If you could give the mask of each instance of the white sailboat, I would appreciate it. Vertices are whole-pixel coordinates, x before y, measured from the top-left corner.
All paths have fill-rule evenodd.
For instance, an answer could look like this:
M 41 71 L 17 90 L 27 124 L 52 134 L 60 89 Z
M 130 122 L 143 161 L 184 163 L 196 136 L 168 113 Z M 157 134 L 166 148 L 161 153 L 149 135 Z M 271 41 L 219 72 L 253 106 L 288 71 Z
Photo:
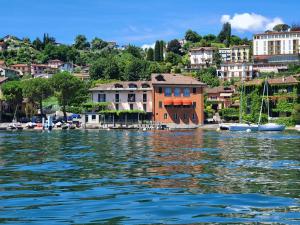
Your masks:
M 243 83 L 245 75 L 245 65 L 243 65 L 243 72 L 241 90 L 240 99 L 239 116 L 239 123 L 220 124 L 220 128 L 221 130 L 238 131 L 258 131 L 258 125 L 255 124 L 245 123 L 242 122 L 242 107 L 243 99 L 242 95 L 244 86 Z
M 264 85 L 262 100 L 260 111 L 259 119 L 258 124 L 258 130 L 261 131 L 284 131 L 285 129 L 285 125 L 278 124 L 274 123 L 270 123 L 270 113 L 269 104 L 268 87 L 267 80 L 266 78 Z M 266 95 L 267 114 L 268 118 L 268 123 L 264 124 L 261 124 L 262 110 L 263 110 L 264 100 L 265 90 L 267 94 Z

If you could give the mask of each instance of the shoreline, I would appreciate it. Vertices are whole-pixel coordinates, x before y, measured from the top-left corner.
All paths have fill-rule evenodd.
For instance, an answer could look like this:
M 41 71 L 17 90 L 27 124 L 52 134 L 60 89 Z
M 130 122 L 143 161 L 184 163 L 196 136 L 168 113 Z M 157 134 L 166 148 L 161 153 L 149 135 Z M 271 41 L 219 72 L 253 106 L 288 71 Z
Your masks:
M 63 131 L 64 130 L 104 130 L 108 131 L 113 130 L 141 130 L 146 131 L 159 130 L 157 129 L 149 129 L 145 130 L 138 128 L 134 127 L 128 127 L 116 128 L 118 127 L 110 128 L 101 128 L 97 126 L 93 127 L 92 126 L 87 128 L 83 127 L 77 127 L 73 129 L 63 129 L 60 127 L 54 127 L 51 129 L 55 131 L 59 130 Z M 0 131 L 18 131 L 48 131 L 48 129 L 36 128 L 28 128 L 24 125 L 26 124 L 21 124 L 22 129 L 7 129 L 7 128 L 10 123 L 0 123 Z M 205 124 L 198 127 L 190 128 L 178 128 L 164 129 L 167 130 L 171 130 L 169 131 L 178 130 L 193 130 L 197 129 L 204 130 L 218 130 L 219 126 L 219 124 Z M 286 127 L 285 130 L 291 130 L 300 131 L 295 127 Z

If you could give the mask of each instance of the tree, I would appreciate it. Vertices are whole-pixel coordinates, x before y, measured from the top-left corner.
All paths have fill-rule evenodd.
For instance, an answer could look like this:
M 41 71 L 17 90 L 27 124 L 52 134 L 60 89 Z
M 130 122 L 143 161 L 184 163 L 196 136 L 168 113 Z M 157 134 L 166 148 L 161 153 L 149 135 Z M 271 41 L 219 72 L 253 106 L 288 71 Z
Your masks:
M 228 23 L 223 24 L 222 30 L 221 31 L 218 36 L 218 38 L 220 42 L 225 44 L 228 48 L 230 44 L 231 34 L 231 24 L 227 22 Z
M 79 50 L 85 50 L 89 48 L 90 47 L 90 43 L 88 42 L 86 37 L 83 35 L 77 35 L 75 39 L 74 47 Z
M 273 27 L 273 31 L 281 32 L 288 31 L 288 29 L 291 27 L 289 25 L 285 24 L 278 24 Z
M 162 62 L 164 59 L 164 53 L 165 43 L 162 39 L 160 42 L 160 58 Z
M 161 45 L 160 41 L 156 41 L 154 51 L 154 60 L 158 62 L 162 61 L 161 54 L 161 50 L 160 43 Z
M 15 109 L 16 113 L 16 117 L 18 114 L 18 109 L 19 107 L 22 103 L 23 99 L 23 95 L 22 88 L 23 88 L 22 83 L 21 81 L 9 81 L 5 83 L 1 87 L 3 95 L 5 98 L 5 99 L 13 109 Z
M 193 43 L 199 42 L 202 38 L 201 37 L 197 32 L 193 31 L 190 29 L 187 31 L 186 30 L 185 36 L 185 40 L 188 41 L 192 42 Z
M 203 36 L 203 39 L 207 41 L 207 42 L 211 42 L 216 41 L 217 37 L 215 35 L 211 34 L 206 34 L 208 35 Z
M 46 32 L 43 37 L 43 47 L 44 47 L 48 44 L 55 44 L 55 42 L 56 42 L 54 37 L 50 37 L 48 33 L 47 35 Z
M 176 54 L 173 52 L 168 52 L 165 59 L 165 62 L 169 62 L 170 63 L 174 66 L 174 65 L 178 65 L 181 61 L 181 56 L 177 54 Z
M 112 56 L 105 57 L 107 58 L 102 57 L 95 61 L 91 66 L 89 71 L 91 79 L 97 80 L 98 79 L 119 79 L 120 77 L 120 73 L 118 65 L 116 61 Z
M 215 51 L 213 56 L 213 60 L 215 63 L 217 67 L 218 68 L 219 68 L 222 61 L 222 59 L 221 54 L 217 51 Z
M 150 48 L 147 50 L 147 54 L 146 59 L 149 61 L 154 61 L 154 50 L 151 48 Z
M 300 31 L 300 23 L 297 24 L 296 22 L 294 25 L 293 23 L 290 30 L 293 31 Z
M 180 52 L 181 46 L 178 40 L 176 39 L 171 40 L 168 44 L 167 49 L 168 52 L 173 52 L 173 53 L 181 55 L 181 50 Z
M 43 103 L 42 105 L 43 100 L 50 96 L 52 93 L 53 92 L 50 84 L 48 79 L 38 78 L 34 78 L 36 79 L 29 79 L 22 82 L 24 82 L 23 87 L 23 96 L 29 99 L 29 101 L 34 102 L 35 102 L 40 105 L 39 106 L 41 114 L 42 116 L 43 114 Z
M 94 38 L 91 42 L 91 46 L 92 50 L 100 50 L 108 46 L 108 43 L 99 38 L 95 37 L 97 38 Z
M 149 64 L 147 61 L 138 59 L 134 59 L 136 60 L 131 60 L 126 66 L 124 71 L 123 80 L 135 81 L 140 80 L 145 80 L 149 79 L 150 75 L 150 73 L 148 69 L 149 68 Z
M 198 71 L 195 75 L 200 81 L 210 86 L 211 87 L 215 87 L 220 85 L 220 82 L 217 76 L 216 69 L 211 67 L 209 68 L 203 69 L 200 71 Z
M 43 49 L 43 45 L 42 41 L 38 38 L 36 38 L 33 42 L 32 44 L 35 49 L 39 51 L 41 51 Z
M 67 115 L 66 112 L 66 108 L 67 106 L 78 105 L 86 101 L 87 97 L 87 88 L 83 82 L 69 73 L 67 72 L 62 72 L 55 74 L 51 79 L 50 77 L 50 82 L 54 89 L 58 98 L 59 103 L 62 108 L 63 113 L 66 120 Z
M 128 45 L 128 46 L 125 51 L 125 52 L 129 53 L 135 57 L 141 59 L 142 57 L 141 52 L 141 48 L 137 47 L 133 45 Z

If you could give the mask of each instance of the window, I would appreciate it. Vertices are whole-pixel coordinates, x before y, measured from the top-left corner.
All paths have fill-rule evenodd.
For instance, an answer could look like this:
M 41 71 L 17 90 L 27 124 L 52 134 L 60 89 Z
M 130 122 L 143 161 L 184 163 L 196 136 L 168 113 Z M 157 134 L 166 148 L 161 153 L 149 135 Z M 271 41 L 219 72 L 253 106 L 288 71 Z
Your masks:
M 147 102 L 147 94 L 145 92 L 143 95 L 143 102 Z
M 197 90 L 196 88 L 193 88 L 193 94 L 196 94 Z
M 120 101 L 119 98 L 119 94 L 115 94 L 115 102 L 119 102 Z
M 127 86 L 130 88 L 137 88 L 137 85 L 132 83 L 131 83 Z
M 162 108 L 162 101 L 159 101 L 159 108 Z
M 135 102 L 135 94 L 128 94 L 128 102 Z
M 92 115 L 92 120 L 96 120 L 96 115 Z
M 116 111 L 117 110 L 119 110 L 119 104 L 115 104 Z
M 193 102 L 192 106 L 193 104 L 193 108 L 196 108 L 196 102 Z
M 85 121 L 87 124 L 89 120 L 88 117 L 89 119 L 88 115 L 85 115 Z
M 174 96 L 180 96 L 181 94 L 180 88 L 174 88 Z
M 115 84 L 115 88 L 123 88 L 123 85 L 119 84 Z
M 183 118 L 185 119 L 189 118 L 188 117 L 187 113 L 184 113 Z
M 174 119 L 177 120 L 178 118 L 178 116 L 176 112 L 174 115 Z
M 98 94 L 98 102 L 106 102 L 106 94 Z
M 166 87 L 165 90 L 164 94 L 165 92 L 165 96 L 167 96 L 167 97 L 172 95 L 172 89 L 170 87 Z
M 142 88 L 150 88 L 150 85 L 146 83 L 143 83 L 142 86 Z
M 143 109 L 146 113 L 147 109 L 147 105 L 145 104 L 143 104 Z
M 133 104 L 130 104 L 130 110 L 133 110 Z
M 164 114 L 164 119 L 167 119 L 168 117 L 167 113 Z
M 183 96 L 188 97 L 190 96 L 190 89 L 188 88 L 184 88 L 184 91 Z
M 159 87 L 158 90 L 159 93 L 162 93 L 162 87 Z
M 196 117 L 194 113 L 192 114 L 192 118 L 194 121 Z

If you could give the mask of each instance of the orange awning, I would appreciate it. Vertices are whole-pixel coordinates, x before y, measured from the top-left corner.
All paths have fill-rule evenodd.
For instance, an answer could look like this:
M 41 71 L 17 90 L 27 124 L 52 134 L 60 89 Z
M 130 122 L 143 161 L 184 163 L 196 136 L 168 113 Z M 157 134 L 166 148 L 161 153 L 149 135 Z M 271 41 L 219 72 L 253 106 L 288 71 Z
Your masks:
M 174 99 L 173 101 L 174 105 L 179 106 L 177 105 L 182 105 L 182 100 L 180 99 Z
M 168 99 L 164 100 L 164 105 L 173 105 L 173 100 L 171 99 Z
M 184 99 L 183 101 L 182 99 L 182 104 L 186 106 L 191 105 L 192 105 L 192 101 L 188 99 Z

